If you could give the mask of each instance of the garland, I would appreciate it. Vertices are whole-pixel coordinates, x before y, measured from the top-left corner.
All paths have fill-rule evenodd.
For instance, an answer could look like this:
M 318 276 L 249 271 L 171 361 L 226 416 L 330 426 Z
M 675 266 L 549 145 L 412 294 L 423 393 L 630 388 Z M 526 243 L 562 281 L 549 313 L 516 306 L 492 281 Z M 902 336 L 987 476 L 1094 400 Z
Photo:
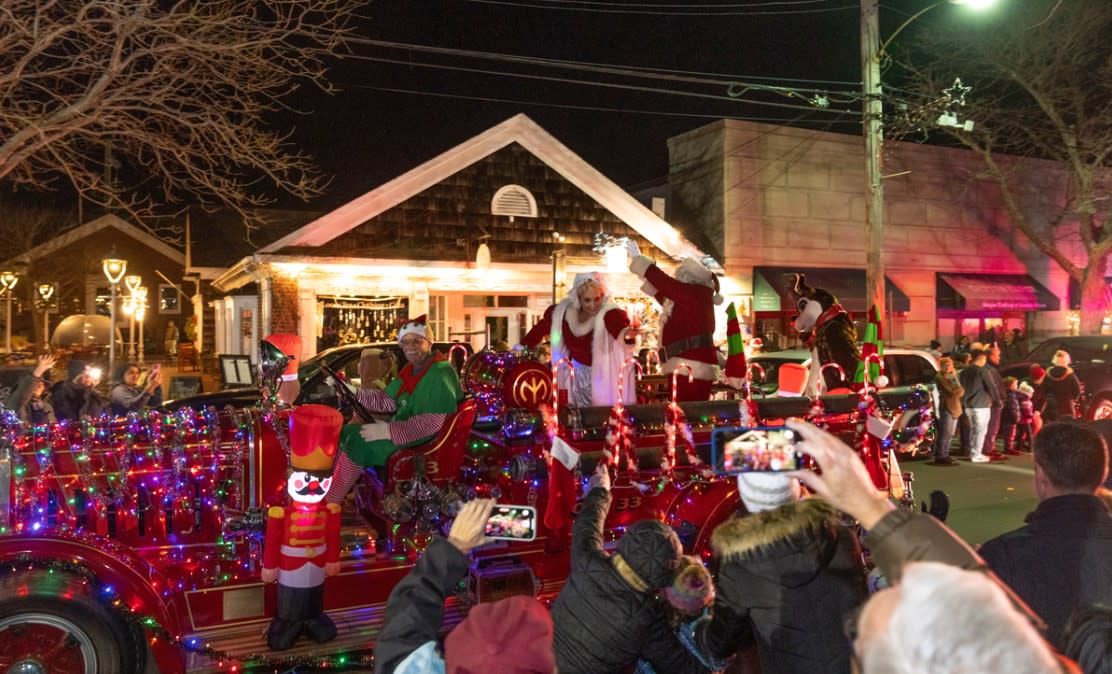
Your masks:
M 216 649 L 196 638 L 185 638 L 172 634 L 154 618 L 131 609 L 117 594 L 112 586 L 102 583 L 91 569 L 79 562 L 35 557 L 25 553 L 19 555 L 10 563 L 0 567 L 0 574 L 16 573 L 22 570 L 42 570 L 52 573 L 68 573 L 78 576 L 94 593 L 94 597 L 103 604 L 118 612 L 129 626 L 135 627 L 150 635 L 149 640 L 152 645 L 159 640 L 170 643 L 185 652 L 199 654 L 216 661 L 218 667 L 231 671 L 289 673 L 301 668 L 322 669 L 337 671 L 373 668 L 374 655 L 366 652 L 315 657 L 295 656 L 274 656 L 270 654 L 250 653 L 244 656 L 237 656 L 225 651 Z

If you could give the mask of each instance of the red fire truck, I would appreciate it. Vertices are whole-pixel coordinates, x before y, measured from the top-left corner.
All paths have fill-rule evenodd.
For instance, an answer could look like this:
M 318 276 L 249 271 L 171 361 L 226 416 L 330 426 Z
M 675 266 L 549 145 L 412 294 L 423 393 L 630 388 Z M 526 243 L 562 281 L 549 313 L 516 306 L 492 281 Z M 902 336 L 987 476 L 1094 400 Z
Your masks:
M 547 425 L 537 406 L 552 396 L 549 371 L 517 355 L 480 352 L 468 362 L 462 379 L 470 397 L 430 443 L 394 454 L 382 474 L 367 474 L 345 506 L 341 573 L 325 583 L 325 608 L 340 629 L 337 639 L 322 646 L 303 641 L 291 651 L 268 652 L 263 633 L 274 609 L 275 589 L 259 580 L 265 508 L 284 502 L 288 460 L 283 413 L 271 409 L 158 412 L 32 427 L 22 426 L 9 414 L 0 425 L 0 673 L 288 671 L 297 667 L 368 666 L 389 591 L 409 570 L 431 535 L 445 532 L 462 502 L 481 495 L 503 503 L 535 505 L 543 515 L 549 502 L 549 452 L 553 431 L 578 453 L 585 474 L 614 442 L 613 412 L 610 408 L 560 409 Z M 689 552 L 706 555 L 711 530 L 739 510 L 735 481 L 714 477 L 675 448 L 677 433 L 690 438 L 692 456 L 703 454 L 714 427 L 736 425 L 749 409 L 764 420 L 814 414 L 816 406 L 804 397 L 760 400 L 723 400 L 682 404 L 679 415 L 665 403 L 624 407 L 626 453 L 613 488 L 614 504 L 606 522 L 607 541 L 615 541 L 627 525 L 642 518 L 659 518 L 674 527 Z M 521 592 L 551 599 L 559 590 L 568 571 L 567 533 L 541 526 L 535 541 L 491 544 L 476 552 L 468 581 L 448 607 L 447 623 L 454 624 L 469 605 Z M 825 396 L 822 416 L 833 430 L 860 436 L 861 407 L 857 396 Z M 922 404 L 927 392 L 907 389 L 876 397 L 894 412 Z

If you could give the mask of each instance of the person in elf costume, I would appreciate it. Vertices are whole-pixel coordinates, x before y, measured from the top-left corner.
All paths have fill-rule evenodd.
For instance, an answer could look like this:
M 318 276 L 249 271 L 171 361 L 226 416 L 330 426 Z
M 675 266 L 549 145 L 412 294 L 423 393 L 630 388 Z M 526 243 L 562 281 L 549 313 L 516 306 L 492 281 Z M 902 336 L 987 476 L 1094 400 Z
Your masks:
M 344 427 L 340 442 L 340 451 L 333 477 L 334 482 L 327 498 L 330 503 L 340 503 L 365 469 L 370 466 L 383 467 L 390 455 L 399 449 L 419 445 L 436 435 L 451 414 L 455 413 L 464 396 L 457 373 L 445 355 L 432 349 L 433 334 L 424 315 L 406 321 L 399 330 L 397 338 L 407 363 L 394 379 L 383 388 L 362 386 L 354 393 L 370 413 L 392 415 L 387 423 L 348 424 Z
M 718 360 L 713 338 L 715 323 L 714 306 L 723 303 L 717 276 L 694 258 L 686 258 L 677 269 L 674 278 L 665 273 L 649 258 L 642 255 L 636 242 L 629 240 L 627 244 L 630 271 L 644 281 L 641 290 L 655 299 L 662 305 L 661 326 L 661 341 L 667 357 L 662 370 L 666 374 L 670 374 L 683 362 L 692 369 L 692 380 L 682 376 L 677 379 L 675 397 L 678 402 L 710 399 L 712 385 L 718 376 Z
M 275 615 L 266 633 L 268 646 L 273 650 L 288 650 L 303 634 L 318 643 L 328 642 L 336 636 L 336 626 L 323 609 L 323 585 L 325 578 L 339 573 L 340 535 L 340 507 L 323 501 L 331 483 L 331 474 L 343 418 L 337 410 L 323 405 L 302 405 L 291 414 L 289 433 L 291 450 L 287 492 L 291 500 L 287 506 L 274 506 L 269 509 L 263 555 L 262 581 L 278 583 Z
M 574 406 L 610 406 L 620 401 L 628 405 L 636 402 L 635 368 L 625 368 L 624 364 L 639 347 L 639 329 L 631 325 L 630 318 L 622 308 L 609 301 L 611 294 L 601 274 L 593 272 L 577 274 L 567 297 L 547 309 L 542 318 L 521 341 L 522 345 L 534 350 L 548 335 L 550 342 L 552 364 L 567 358 L 571 359 L 574 376 L 570 376 L 567 368 L 559 368 L 557 385 L 561 391 L 568 391 L 568 401 Z M 619 397 L 619 374 L 623 380 Z
M 268 336 L 263 340 L 287 359 L 285 368 L 281 375 L 279 387 L 277 393 L 279 401 L 287 405 L 293 405 L 300 393 L 300 385 L 297 371 L 301 349 L 301 340 L 298 335 L 287 333 L 276 333 Z M 268 354 L 263 354 L 264 360 Z

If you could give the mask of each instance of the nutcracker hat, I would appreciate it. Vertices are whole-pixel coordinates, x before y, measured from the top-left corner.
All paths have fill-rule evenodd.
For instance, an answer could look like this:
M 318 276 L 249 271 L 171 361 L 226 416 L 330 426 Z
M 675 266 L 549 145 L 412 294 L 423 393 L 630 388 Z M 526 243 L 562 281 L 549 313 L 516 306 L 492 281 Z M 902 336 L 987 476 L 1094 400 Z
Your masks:
M 803 395 L 805 389 L 809 374 L 808 368 L 798 363 L 792 363 L 788 362 L 781 365 L 778 369 L 778 390 L 777 395 L 782 397 L 797 396 Z
M 266 337 L 265 341 L 275 347 L 287 358 L 286 365 L 281 377 L 283 381 L 297 380 L 297 358 L 301 351 L 301 340 L 298 335 L 290 333 L 275 333 Z
M 433 330 L 427 325 L 427 315 L 423 314 L 417 317 L 406 319 L 399 329 L 396 340 L 400 343 L 406 335 L 417 335 L 431 342 L 434 340 Z
M 303 471 L 323 477 L 331 475 L 343 421 L 342 414 L 332 407 L 316 404 L 309 404 L 298 407 L 290 417 L 289 436 L 291 450 L 290 465 L 292 470 Z

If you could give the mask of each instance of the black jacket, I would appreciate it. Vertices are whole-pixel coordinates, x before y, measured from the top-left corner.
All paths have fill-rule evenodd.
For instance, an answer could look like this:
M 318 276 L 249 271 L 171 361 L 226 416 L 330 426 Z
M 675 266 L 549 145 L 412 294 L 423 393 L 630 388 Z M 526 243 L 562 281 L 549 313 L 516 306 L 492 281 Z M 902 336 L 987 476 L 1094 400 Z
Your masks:
M 959 380 L 964 390 L 963 407 L 967 409 L 988 408 L 1000 405 L 999 392 L 991 373 L 987 371 L 987 366 L 979 366 L 971 364 L 959 371 Z
M 611 502 L 611 494 L 603 488 L 593 488 L 586 497 L 573 525 L 570 575 L 552 607 L 554 626 L 554 649 L 560 674 L 604 674 L 624 671 L 640 658 L 645 660 L 658 672 L 672 674 L 708 671 L 680 643 L 671 628 L 653 589 L 638 591 L 629 585 L 603 548 L 603 523 Z
M 1047 401 L 1043 417 L 1048 421 L 1059 419 L 1070 419 L 1076 417 L 1075 402 L 1080 398 L 1082 391 L 1081 383 L 1072 369 L 1067 367 L 1053 366 L 1048 370 L 1042 386 Z
M 979 551 L 992 570 L 1024 600 L 1048 625 L 1047 639 L 1061 648 L 1061 633 L 1071 612 L 1080 605 L 1095 603 L 1112 604 L 1112 519 L 1103 501 L 1094 495 L 1064 495 L 1043 500 L 1027 518 L 1027 525 L 986 542 Z
M 374 644 L 375 672 L 390 674 L 416 650 L 431 641 L 437 640 L 444 614 L 445 598 L 454 592 L 457 585 L 467 575 L 470 559 L 445 539 L 436 536 L 410 572 L 392 590 L 385 609 L 385 623 Z
M 810 499 L 729 521 L 715 529 L 711 541 L 718 567 L 717 592 L 712 621 L 700 624 L 695 638 L 701 650 L 721 661 L 756 638 L 763 674 L 850 672 L 851 647 L 843 632 L 843 617 L 867 598 L 865 572 L 857 539 L 852 531 L 839 523 L 835 510 L 819 499 Z
M 76 420 L 84 416 L 98 416 L 109 407 L 109 401 L 105 396 L 94 389 L 79 386 L 70 381 L 59 381 L 51 390 L 51 401 L 54 408 L 55 415 L 58 420 Z

